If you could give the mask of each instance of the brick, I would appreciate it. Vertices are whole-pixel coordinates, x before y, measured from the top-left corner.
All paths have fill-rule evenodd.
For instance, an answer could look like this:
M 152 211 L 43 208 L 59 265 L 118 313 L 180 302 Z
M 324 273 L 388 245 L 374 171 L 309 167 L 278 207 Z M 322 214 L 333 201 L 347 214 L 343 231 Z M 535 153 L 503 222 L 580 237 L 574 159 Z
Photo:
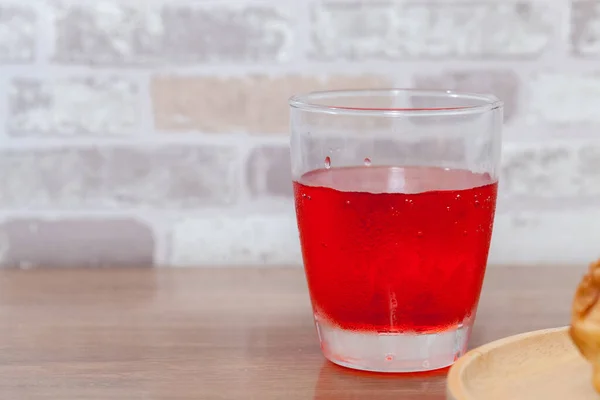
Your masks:
M 600 55 L 600 1 L 572 1 L 571 24 L 571 50 L 573 54 L 581 56 L 596 56 Z
M 508 143 L 504 145 L 502 158 L 503 162 L 501 177 L 501 188 L 500 192 L 505 198 L 514 200 L 525 199 L 557 199 L 580 198 L 594 198 L 600 195 L 600 141 L 579 142 L 569 141 L 563 141 L 557 142 L 548 141 L 536 143 Z
M 127 80 L 116 78 L 105 78 L 92 77 L 56 80 L 26 79 L 16 79 L 11 82 L 9 93 L 9 109 L 7 126 L 10 136 L 27 136 L 42 135 L 46 136 L 77 135 L 129 135 L 138 133 L 140 129 L 140 104 L 137 85 Z
M 97 266 L 153 266 L 154 240 L 152 231 L 141 222 L 130 219 L 75 219 L 50 220 L 36 219 L 12 219 L 0 225 L 0 242 L 3 250 L 0 259 L 0 265 L 14 267 L 74 267 Z
M 288 98 L 293 94 L 317 90 L 352 88 L 379 88 L 392 86 L 392 81 L 384 77 L 372 76 L 336 76 L 325 78 L 291 75 L 281 77 L 251 76 L 240 78 L 193 77 L 189 76 L 159 76 L 154 78 L 152 86 L 152 96 L 154 104 L 155 122 L 157 129 L 171 132 L 194 131 L 218 133 L 245 132 L 255 134 L 287 133 L 289 129 L 289 115 Z
M 97 1 L 80 5 L 73 4 L 60 6 L 57 11 L 56 28 L 57 34 L 55 60 L 67 63 L 113 64 L 117 65 L 138 64 L 145 65 L 171 63 L 264 61 L 278 62 L 289 59 L 293 39 L 293 22 L 285 9 L 278 6 L 256 5 L 234 6 L 190 4 L 184 5 L 165 5 L 160 8 L 140 2 L 126 5 L 122 2 L 108 1 Z
M 170 265 L 176 266 L 245 265 L 301 265 L 301 255 L 296 220 L 291 209 L 290 213 L 278 215 L 268 215 L 264 214 L 237 216 L 225 215 L 221 214 L 217 216 L 201 218 L 187 218 L 174 226 L 171 239 L 172 243 Z
M 596 73 L 579 74 L 571 73 L 540 73 L 528 79 L 526 89 L 528 96 L 528 101 L 523 103 L 525 116 L 529 123 L 545 123 L 561 125 L 572 127 L 575 123 L 586 124 L 600 124 L 600 115 L 596 104 L 600 94 L 600 71 Z
M 247 173 L 247 183 L 251 193 L 255 197 L 269 196 L 286 197 L 291 197 L 293 193 L 292 186 L 290 151 L 289 146 L 266 146 L 253 149 L 250 155 L 246 169 Z
M 7 63 L 20 63 L 33 61 L 35 54 L 36 16 L 31 8 L 14 5 L 0 5 L 0 62 Z
M 186 145 L 141 146 L 137 148 L 122 147 L 58 149 L 5 150 L 0 153 L 0 171 L 3 177 L 0 183 L 0 207 L 28 209 L 60 208 L 64 209 L 91 208 L 107 209 L 156 207 L 167 208 L 188 208 L 202 206 L 228 204 L 233 201 L 240 183 L 235 173 L 237 162 L 235 149 L 226 147 L 206 147 Z
M 509 121 L 517 109 L 518 105 L 520 83 L 517 75 L 511 70 L 471 70 L 469 71 L 450 71 L 445 73 L 434 75 L 416 74 L 414 81 L 414 86 L 418 88 L 429 89 L 450 89 L 460 91 L 478 93 L 486 93 L 493 94 L 504 102 L 504 115 L 505 121 Z
M 600 235 L 600 209 L 575 208 L 570 210 L 566 204 L 559 210 L 547 210 L 506 213 L 496 215 L 493 235 L 488 264 L 543 265 L 555 264 L 572 265 L 587 265 L 590 261 L 600 258 L 600 250 L 598 246 L 598 239 Z
M 399 3 L 391 2 L 326 1 L 315 5 L 312 10 L 312 57 L 319 59 L 346 59 L 363 60 L 367 59 L 448 58 L 534 58 L 545 51 L 554 35 L 551 9 L 545 4 L 522 1 L 506 4 L 499 2 L 492 3 L 455 1 L 442 3 L 413 1 Z

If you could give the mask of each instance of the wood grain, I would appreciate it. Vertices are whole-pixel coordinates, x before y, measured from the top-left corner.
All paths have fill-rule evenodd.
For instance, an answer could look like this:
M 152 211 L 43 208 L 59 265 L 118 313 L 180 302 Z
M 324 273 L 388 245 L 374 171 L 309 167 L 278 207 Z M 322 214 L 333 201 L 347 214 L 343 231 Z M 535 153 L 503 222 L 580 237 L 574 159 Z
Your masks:
M 458 360 L 448 373 L 448 400 L 530 400 L 534 399 L 545 400 L 598 400 L 598 395 L 592 384 L 592 365 L 581 356 L 568 334 L 568 327 L 561 327 L 529 332 L 501 339 L 479 347 Z
M 444 399 L 446 371 L 417 375 L 379 375 L 354 372 L 327 363 L 321 355 L 312 321 L 310 306 L 302 270 L 298 268 L 246 269 L 103 269 L 6 270 L 0 272 L 0 397 L 4 400 L 42 399 L 78 400 L 97 399 L 268 399 Z M 568 324 L 572 293 L 586 266 L 576 267 L 501 267 L 489 268 L 471 345 L 476 346 L 511 334 Z

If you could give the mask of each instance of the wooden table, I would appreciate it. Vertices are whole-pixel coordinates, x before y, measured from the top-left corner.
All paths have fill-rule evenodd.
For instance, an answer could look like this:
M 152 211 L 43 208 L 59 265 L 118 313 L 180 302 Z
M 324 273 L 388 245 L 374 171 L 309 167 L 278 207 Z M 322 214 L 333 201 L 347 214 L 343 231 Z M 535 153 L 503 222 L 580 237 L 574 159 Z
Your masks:
M 6 400 L 50 399 L 55 400 L 172 399 L 444 399 L 445 372 L 416 375 L 382 375 L 354 372 L 329 364 L 321 355 L 314 330 L 303 273 L 299 268 L 275 269 L 125 269 L 0 271 L 0 399 Z M 577 267 L 489 267 L 472 343 L 473 347 L 510 334 L 567 324 L 572 294 L 585 266 Z

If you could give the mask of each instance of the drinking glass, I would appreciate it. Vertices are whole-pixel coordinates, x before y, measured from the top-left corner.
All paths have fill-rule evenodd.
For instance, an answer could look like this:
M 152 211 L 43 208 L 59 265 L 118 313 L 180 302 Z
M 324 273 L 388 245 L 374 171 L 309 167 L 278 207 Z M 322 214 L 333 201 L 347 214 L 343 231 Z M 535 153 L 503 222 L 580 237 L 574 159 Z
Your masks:
M 290 98 L 292 171 L 296 211 L 306 277 L 313 309 L 315 323 L 323 354 L 334 363 L 356 369 L 384 372 L 408 372 L 432 370 L 448 366 L 465 352 L 475 316 L 486 266 L 496 205 L 503 113 L 502 103 L 495 96 L 444 91 L 403 90 L 390 89 L 316 92 Z

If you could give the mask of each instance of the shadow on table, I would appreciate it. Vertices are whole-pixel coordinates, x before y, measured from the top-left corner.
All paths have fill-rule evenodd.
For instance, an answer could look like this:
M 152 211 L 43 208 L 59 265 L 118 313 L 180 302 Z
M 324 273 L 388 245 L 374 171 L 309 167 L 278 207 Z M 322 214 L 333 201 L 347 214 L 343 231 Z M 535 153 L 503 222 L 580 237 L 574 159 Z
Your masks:
M 445 382 L 448 368 L 424 373 L 406 374 L 382 374 L 358 371 L 341 367 L 325 361 L 320 371 L 314 394 L 314 400 L 353 400 L 366 399 L 441 400 L 445 400 Z

